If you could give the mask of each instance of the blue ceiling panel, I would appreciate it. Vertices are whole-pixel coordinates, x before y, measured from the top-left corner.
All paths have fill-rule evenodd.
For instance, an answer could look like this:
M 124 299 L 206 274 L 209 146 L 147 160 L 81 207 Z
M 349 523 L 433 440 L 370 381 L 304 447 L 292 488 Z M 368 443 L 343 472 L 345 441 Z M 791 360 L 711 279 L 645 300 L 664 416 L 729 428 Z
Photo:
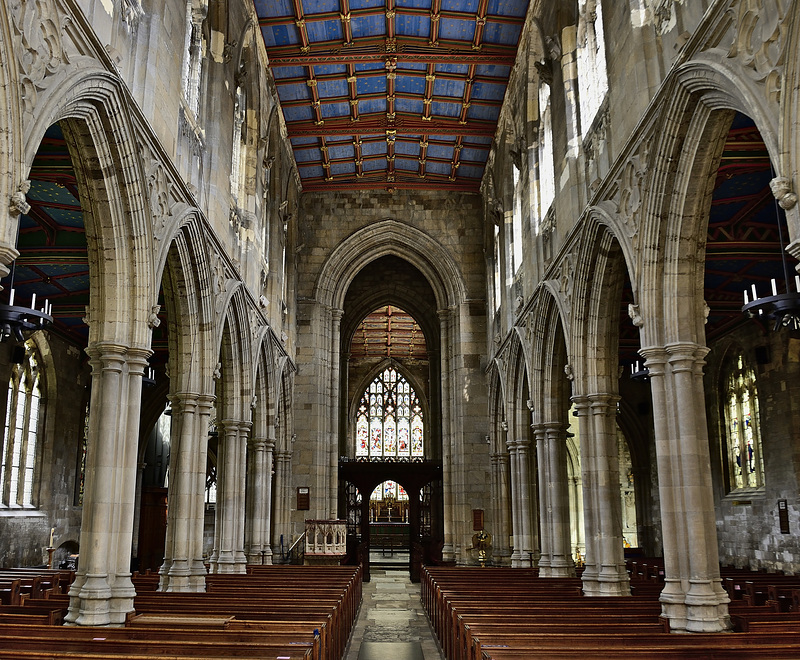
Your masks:
M 298 164 L 308 162 L 317 161 L 321 159 L 321 152 L 317 147 L 312 148 L 294 149 L 295 160 Z
M 432 174 L 449 175 L 451 171 L 451 167 L 450 163 L 444 163 L 428 160 L 427 159 L 426 166 L 426 172 Z
M 89 278 L 88 274 L 78 276 L 65 278 L 57 280 L 60 285 L 69 291 L 81 291 L 88 290 L 89 286 Z
M 469 109 L 467 115 L 468 119 L 472 119 L 484 121 L 495 121 L 499 118 L 500 106 L 484 106 L 473 103 Z
M 474 20 L 462 20 L 443 17 L 440 20 L 440 38 L 444 40 L 455 40 L 459 41 L 472 42 L 474 38 L 476 24 Z
M 396 20 L 396 30 L 398 35 L 402 37 L 409 37 L 430 38 L 430 17 L 426 16 L 403 14 L 398 14 Z
M 331 163 L 331 174 L 335 176 L 338 175 L 349 175 L 355 174 L 356 169 L 354 162 L 344 162 L 340 163 Z
M 460 116 L 462 106 L 460 102 L 456 103 L 450 103 L 435 101 L 432 104 L 432 114 L 436 116 L 456 118 Z
M 469 66 L 465 65 L 448 63 L 438 63 L 435 67 L 436 73 L 445 73 L 455 75 L 467 75 L 469 71 Z
M 490 146 L 492 144 L 493 138 L 488 136 L 470 136 L 464 139 L 464 144 L 473 144 Z
M 362 142 L 362 155 L 366 156 L 370 156 L 382 154 L 387 154 L 387 146 L 386 142 Z
M 417 172 L 419 167 L 419 163 L 417 159 L 412 160 L 399 157 L 395 159 L 395 166 L 397 170 L 410 171 Z
M 416 114 L 421 115 L 424 107 L 422 100 L 397 98 L 395 104 L 396 111 L 404 113 Z
M 387 162 L 385 158 L 376 158 L 374 159 L 364 160 L 362 166 L 364 171 L 370 172 L 375 171 L 385 170 L 387 167 Z
M 323 13 L 338 12 L 340 8 L 339 0 L 303 0 L 303 9 L 305 14 L 307 15 Z
M 37 266 L 46 276 L 51 277 L 73 273 L 79 273 L 87 271 L 87 265 L 77 264 L 56 264 L 45 263 L 37 265 Z
M 349 97 L 349 91 L 347 83 L 345 79 L 340 79 L 336 80 L 317 80 L 317 92 L 321 100 L 322 99 L 336 97 Z
M 453 80 L 437 77 L 434 83 L 433 94 L 435 96 L 443 96 L 463 98 L 464 90 L 466 86 L 464 80 Z
M 415 62 L 403 62 L 401 61 L 397 63 L 397 67 L 398 71 L 408 70 L 425 72 L 427 70 L 427 66 L 425 63 Z
M 354 158 L 355 154 L 355 150 L 352 144 L 343 144 L 339 145 L 329 145 L 328 152 L 329 157 L 333 160 L 348 158 Z
M 511 67 L 502 65 L 476 65 L 476 76 L 497 77 L 502 79 L 504 84 L 510 74 Z
M 274 79 L 279 80 L 290 78 L 300 78 L 305 79 L 307 76 L 307 71 L 306 67 L 300 66 L 282 66 L 272 68 Z
M 483 150 L 467 148 L 462 148 L 460 156 L 460 160 L 464 161 L 485 162 L 488 157 L 488 150 Z
M 321 105 L 321 114 L 323 118 L 328 119 L 339 117 L 350 117 L 350 110 L 349 103 L 327 103 Z
M 461 165 L 458 170 L 459 176 L 467 177 L 476 179 L 480 180 L 483 175 L 483 167 L 477 167 L 466 165 Z
M 398 141 L 395 142 L 395 153 L 399 155 L 418 157 L 420 152 L 420 146 L 418 142 Z
M 279 86 L 278 90 L 281 101 L 306 100 L 311 100 L 312 97 L 309 89 L 307 83 L 289 83 Z
M 264 36 L 266 48 L 286 46 L 299 43 L 297 29 L 294 25 L 275 25 L 262 28 L 262 35 Z
M 428 156 L 434 158 L 440 158 L 449 160 L 453 158 L 454 148 L 451 146 L 447 146 L 435 144 L 429 144 L 427 152 Z
M 488 4 L 487 13 L 491 15 L 496 15 L 510 17 L 517 17 L 521 18 L 525 16 L 527 9 L 527 3 L 520 0 L 490 0 Z
M 361 99 L 359 103 L 359 116 L 377 113 L 386 113 L 387 103 L 385 97 L 369 99 Z
M 67 188 L 53 182 L 39 180 L 31 181 L 31 186 L 27 194 L 29 198 L 37 201 L 48 202 L 59 204 L 79 206 L 79 202 Z
M 315 137 L 292 137 L 291 142 L 294 147 L 299 147 L 305 145 L 315 145 L 318 143 L 318 139 Z
M 313 67 L 315 76 L 321 76 L 336 75 L 345 76 L 347 72 L 347 69 L 345 65 L 333 64 L 328 65 L 316 65 Z
M 397 75 L 395 82 L 395 88 L 397 93 L 414 94 L 423 94 L 425 90 L 425 85 L 426 81 L 424 76 L 411 75 L 407 74 Z
M 477 12 L 479 5 L 479 0 L 442 0 L 441 7 L 442 11 L 447 11 L 472 13 Z
M 351 10 L 378 8 L 385 5 L 385 0 L 351 0 L 349 4 Z
M 365 63 L 359 63 L 355 64 L 355 69 L 356 73 L 373 71 L 380 70 L 385 70 L 385 65 L 381 62 L 369 62 Z
M 312 166 L 298 166 L 298 171 L 301 177 L 305 179 L 308 178 L 318 178 L 324 176 L 324 171 L 321 165 L 316 165 Z
M 475 99 L 501 101 L 505 94 L 505 85 L 477 82 L 473 85 L 472 92 L 472 98 Z
M 483 41 L 492 44 L 497 44 L 512 45 L 517 43 L 521 32 L 521 26 L 505 24 L 487 21 L 483 34 Z
M 342 21 L 337 18 L 336 20 L 320 21 L 306 21 L 306 32 L 311 43 L 321 42 L 340 41 L 343 39 Z
M 383 14 L 376 15 L 360 16 L 351 15 L 350 23 L 352 34 L 354 39 L 362 38 L 377 37 L 385 35 L 386 20 Z
M 357 92 L 359 95 L 372 94 L 382 94 L 386 92 L 386 80 L 385 76 L 370 76 L 358 78 L 356 85 Z
M 352 143 L 354 136 L 340 135 L 336 135 L 327 137 L 326 136 L 326 140 L 329 145 L 332 143 L 338 143 L 347 142 Z
M 78 228 L 83 228 L 84 226 L 82 211 L 78 210 L 74 211 L 56 208 L 47 208 L 47 213 L 61 225 L 65 227 Z
M 287 122 L 298 121 L 306 121 L 314 119 L 315 116 L 310 106 L 294 106 L 292 107 L 284 107 L 284 117 Z
M 397 8 L 427 9 L 431 9 L 431 0 L 396 0 L 395 4 Z
M 254 0 L 256 11 L 259 17 L 272 17 L 290 15 L 294 14 L 292 0 Z

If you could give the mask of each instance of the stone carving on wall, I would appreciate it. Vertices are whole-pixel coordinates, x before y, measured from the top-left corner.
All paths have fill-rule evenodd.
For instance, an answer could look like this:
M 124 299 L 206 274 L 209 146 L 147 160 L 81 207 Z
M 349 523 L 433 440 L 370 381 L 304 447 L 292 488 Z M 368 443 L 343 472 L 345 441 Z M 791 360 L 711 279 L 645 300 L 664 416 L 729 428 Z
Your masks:
M 614 204 L 614 210 L 621 222 L 627 235 L 635 248 L 637 244 L 645 193 L 645 180 L 649 166 L 652 136 L 649 136 L 639 144 L 636 152 L 629 157 L 613 186 L 611 198 Z
M 786 0 L 741 0 L 728 10 L 728 15 L 733 22 L 735 31 L 733 42 L 728 51 L 728 57 L 737 58 L 754 79 L 764 85 L 767 98 L 770 102 L 779 104 L 785 57 L 787 25 L 786 16 L 786 6 L 790 3 Z
M 794 207 L 797 202 L 797 196 L 792 190 L 792 182 L 790 178 L 786 177 L 776 177 L 770 181 L 770 188 L 775 198 L 783 210 L 788 210 Z
M 215 309 L 217 314 L 221 314 L 226 300 L 229 287 L 234 281 L 221 255 L 217 251 L 212 251 L 209 259 L 211 267 L 212 290 L 215 302 Z
M 141 149 L 142 160 L 145 164 L 145 178 L 148 190 L 149 204 L 152 217 L 154 238 L 159 241 L 164 239 L 167 231 L 169 222 L 173 216 L 175 201 L 172 195 L 173 184 L 170 180 L 164 167 L 158 160 L 153 159 L 149 148 L 143 145 Z
M 572 296 L 577 255 L 574 251 L 567 254 L 559 265 L 557 280 L 564 305 L 565 313 L 571 317 L 571 302 Z
M 673 20 L 673 7 L 676 0 L 654 0 L 651 9 L 653 16 L 653 22 L 656 32 L 663 35 L 672 26 Z
M 62 40 L 65 25 L 68 19 L 58 11 L 53 0 L 12 0 L 9 4 L 9 11 L 14 29 L 21 42 L 21 48 L 17 49 L 22 89 L 22 99 L 25 111 L 30 112 L 36 105 L 38 93 L 46 88 L 49 82 L 47 78 L 51 76 L 61 67 L 70 62 Z
M 12 217 L 16 217 L 22 214 L 27 214 L 30 210 L 30 206 L 27 202 L 26 195 L 30 188 L 31 184 L 30 180 L 25 180 L 20 185 L 17 191 L 11 195 L 9 205 L 9 212 Z
M 145 14 L 141 4 L 141 0 L 121 0 L 120 7 L 121 18 L 130 31 L 134 30 L 138 24 L 140 18 Z

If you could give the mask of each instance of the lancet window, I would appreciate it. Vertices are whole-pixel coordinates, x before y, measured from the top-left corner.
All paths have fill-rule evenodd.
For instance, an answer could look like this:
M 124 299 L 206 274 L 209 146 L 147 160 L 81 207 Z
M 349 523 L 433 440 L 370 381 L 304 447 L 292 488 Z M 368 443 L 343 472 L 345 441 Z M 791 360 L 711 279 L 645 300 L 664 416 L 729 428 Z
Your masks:
M 393 367 L 386 367 L 370 384 L 362 395 L 356 415 L 356 456 L 373 458 L 394 457 L 420 457 L 424 455 L 423 413 L 416 393 L 404 376 Z
M 555 177 L 552 122 L 551 109 L 551 86 L 542 80 L 539 89 L 539 110 L 540 116 L 538 154 L 539 166 L 539 224 L 535 229 L 537 234 L 539 228 L 555 198 Z
M 186 25 L 183 68 L 183 86 L 184 98 L 188 107 L 196 119 L 198 116 L 204 51 L 203 34 L 202 30 L 207 11 L 207 0 L 187 0 Z
M 746 488 L 757 488 L 763 486 L 763 460 L 760 441 L 759 408 L 755 374 L 748 366 L 740 354 L 735 359 L 726 381 L 724 408 L 727 437 L 727 456 L 731 490 Z
M 582 138 L 587 135 L 608 91 L 608 83 L 605 48 L 602 9 L 600 0 L 578 0 L 579 14 L 577 41 L 577 63 L 579 90 L 579 102 Z
M 0 471 L 0 485 L 2 485 L 2 505 L 6 507 L 33 507 L 34 484 L 42 392 L 40 367 L 35 344 L 30 340 L 24 344 L 24 355 L 19 363 L 13 364 L 8 385 L 7 403 L 3 441 L 3 459 Z

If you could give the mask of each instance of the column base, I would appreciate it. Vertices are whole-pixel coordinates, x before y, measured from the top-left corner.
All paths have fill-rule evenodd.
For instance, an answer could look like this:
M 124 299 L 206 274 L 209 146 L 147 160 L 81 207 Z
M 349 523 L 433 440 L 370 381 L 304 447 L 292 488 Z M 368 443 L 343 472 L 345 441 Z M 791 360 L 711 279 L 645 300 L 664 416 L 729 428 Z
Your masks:
M 73 586 L 70 592 L 70 601 L 69 612 L 65 620 L 65 625 L 94 626 L 108 626 L 112 624 L 112 618 L 110 612 L 110 606 L 112 593 L 108 581 L 107 573 L 100 575 L 85 575 L 80 587 Z

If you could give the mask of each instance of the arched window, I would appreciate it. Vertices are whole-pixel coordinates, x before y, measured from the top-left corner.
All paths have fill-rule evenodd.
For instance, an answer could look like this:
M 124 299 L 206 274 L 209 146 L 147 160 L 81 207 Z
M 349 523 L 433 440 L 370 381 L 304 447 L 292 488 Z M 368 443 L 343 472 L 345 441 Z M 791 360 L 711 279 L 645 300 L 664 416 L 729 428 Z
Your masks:
M 24 355 L 19 363 L 13 364 L 8 385 L 8 392 L 3 441 L 3 458 L 0 479 L 2 486 L 2 505 L 8 507 L 33 507 L 33 489 L 40 415 L 41 388 L 40 368 L 35 344 L 29 340 L 24 345 Z
M 515 275 L 518 272 L 522 264 L 523 251 L 522 222 L 522 200 L 523 194 L 520 170 L 514 162 L 513 167 L 513 224 L 512 243 L 513 265 L 512 270 Z
M 552 120 L 551 111 L 551 86 L 542 80 L 539 87 L 539 111 L 540 117 L 538 150 L 539 170 L 539 214 L 537 226 L 533 230 L 538 234 L 539 228 L 552 204 L 555 197 L 555 177 Z
M 423 413 L 416 393 L 405 378 L 393 367 L 386 367 L 371 383 L 362 395 L 356 415 L 356 456 L 373 458 L 392 457 L 422 457 L 424 453 L 423 438 Z
M 581 134 L 585 138 L 600 108 L 608 90 L 608 84 L 604 38 L 603 20 L 600 0 L 579 0 L 579 15 L 577 41 L 577 64 Z
M 202 30 L 208 8 L 206 0 L 187 0 L 183 71 L 183 88 L 184 98 L 195 119 L 198 119 L 204 49 L 203 34 Z
M 755 373 L 745 362 L 741 354 L 735 357 L 724 381 L 724 421 L 727 434 L 727 459 L 731 490 L 746 488 L 757 488 L 763 486 L 763 459 L 761 449 L 758 401 Z
M 244 88 L 240 83 L 236 89 L 233 123 L 232 153 L 230 178 L 231 194 L 239 205 L 243 205 L 244 177 L 245 170 L 244 163 L 246 148 L 244 130 L 247 108 L 247 96 Z

